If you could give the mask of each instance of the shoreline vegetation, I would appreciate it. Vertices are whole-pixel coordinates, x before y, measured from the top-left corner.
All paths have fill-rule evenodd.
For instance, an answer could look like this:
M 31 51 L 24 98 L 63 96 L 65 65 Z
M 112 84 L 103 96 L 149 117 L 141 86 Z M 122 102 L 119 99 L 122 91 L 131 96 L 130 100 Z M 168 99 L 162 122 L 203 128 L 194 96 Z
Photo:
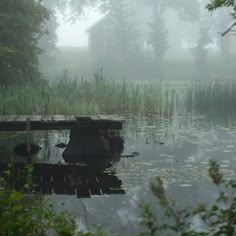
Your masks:
M 150 187 L 157 200 L 157 205 L 161 207 L 157 212 L 152 209 L 150 205 L 144 202 L 140 202 L 140 227 L 141 233 L 136 234 L 140 236 L 173 235 L 199 236 L 218 235 L 224 235 L 231 236 L 235 235 L 236 197 L 236 182 L 233 180 L 225 180 L 220 171 L 219 165 L 214 161 L 210 161 L 208 172 L 210 178 L 218 190 L 218 196 L 215 201 L 208 206 L 204 204 L 197 203 L 191 208 L 186 208 L 180 209 L 174 200 L 167 196 L 162 180 L 158 176 L 151 182 Z M 0 216 L 1 220 L 0 227 L 0 234 L 8 236 L 12 235 L 16 236 L 26 235 L 45 236 L 49 235 L 62 236 L 102 236 L 111 235 L 99 226 L 95 226 L 93 231 L 80 231 L 73 214 L 66 211 L 56 210 L 50 202 L 41 195 L 35 194 L 33 190 L 35 186 L 32 185 L 32 165 L 27 165 L 25 169 L 26 176 L 24 189 L 16 191 L 13 185 L 11 185 L 14 175 L 14 164 L 11 164 L 0 179 Z M 197 218 L 199 222 L 197 229 L 193 220 Z
M 0 86 L 0 115 L 23 114 L 62 114 L 66 115 L 75 114 L 86 114 L 90 115 L 95 114 L 129 113 L 142 114 L 158 114 L 164 116 L 170 117 L 175 114 L 181 115 L 186 114 L 212 115 L 213 112 L 216 116 L 225 113 L 231 115 L 235 115 L 236 97 L 236 80 L 213 80 L 207 81 L 203 80 L 195 81 L 152 81 L 148 82 L 126 81 L 128 80 L 118 81 L 112 80 L 105 78 L 101 72 L 94 73 L 93 78 L 83 78 L 79 79 L 73 78 L 66 70 L 61 76 L 54 80 L 49 81 L 44 79 L 36 80 L 18 85 L 15 84 L 6 86 Z

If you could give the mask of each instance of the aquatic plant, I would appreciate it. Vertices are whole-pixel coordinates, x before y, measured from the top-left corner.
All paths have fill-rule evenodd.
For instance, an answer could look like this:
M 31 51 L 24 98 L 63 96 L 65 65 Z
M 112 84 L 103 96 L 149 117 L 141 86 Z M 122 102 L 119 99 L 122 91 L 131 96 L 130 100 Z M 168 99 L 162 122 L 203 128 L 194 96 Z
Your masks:
M 103 114 L 122 113 L 157 114 L 167 116 L 171 116 L 175 114 L 185 114 L 190 113 L 217 117 L 231 115 L 235 115 L 236 95 L 236 81 L 215 81 L 211 80 L 207 81 L 203 80 L 195 81 L 160 81 L 138 82 L 125 80 L 121 81 L 112 80 L 104 77 L 101 71 L 97 72 L 90 78 L 83 78 L 77 79 L 72 77 L 66 70 L 61 76 L 54 80 L 42 80 L 34 81 L 16 86 L 14 85 L 6 87 L 0 85 L 0 114 L 92 114 Z

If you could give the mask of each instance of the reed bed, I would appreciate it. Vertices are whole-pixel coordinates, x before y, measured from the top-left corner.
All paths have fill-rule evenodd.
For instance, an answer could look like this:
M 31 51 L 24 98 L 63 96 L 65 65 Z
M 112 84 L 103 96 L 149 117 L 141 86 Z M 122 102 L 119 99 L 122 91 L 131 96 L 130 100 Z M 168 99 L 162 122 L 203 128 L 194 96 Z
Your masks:
M 228 114 L 236 113 L 236 81 L 199 81 L 193 82 L 189 81 L 167 82 L 162 81 L 150 82 L 117 81 L 106 79 L 99 73 L 95 73 L 93 77 L 89 79 L 71 79 L 68 74 L 64 74 L 55 80 L 51 81 L 42 80 L 16 86 L 10 86 L 8 87 L 0 86 L 0 114 L 75 114 L 122 113 L 126 112 L 147 114 L 148 113 L 170 116 L 174 114 L 193 113 L 206 115 L 209 114 L 219 114 L 223 113 Z

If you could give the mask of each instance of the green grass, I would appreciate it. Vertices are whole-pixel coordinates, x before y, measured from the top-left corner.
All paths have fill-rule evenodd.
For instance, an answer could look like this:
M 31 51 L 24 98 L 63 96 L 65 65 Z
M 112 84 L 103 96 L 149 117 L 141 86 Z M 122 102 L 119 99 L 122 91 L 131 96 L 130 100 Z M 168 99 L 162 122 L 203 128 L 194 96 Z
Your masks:
M 104 78 L 101 72 L 95 73 L 92 78 L 72 79 L 69 73 L 65 72 L 61 77 L 56 80 L 49 80 L 51 81 L 42 80 L 16 86 L 14 85 L 7 87 L 0 87 L 0 114 L 74 114 L 121 113 L 125 112 L 136 113 L 157 113 L 163 115 L 172 115 L 175 113 L 192 113 L 206 115 L 213 114 L 220 115 L 235 114 L 236 100 L 236 81 L 165 81 L 146 82 L 122 81 L 109 80 Z

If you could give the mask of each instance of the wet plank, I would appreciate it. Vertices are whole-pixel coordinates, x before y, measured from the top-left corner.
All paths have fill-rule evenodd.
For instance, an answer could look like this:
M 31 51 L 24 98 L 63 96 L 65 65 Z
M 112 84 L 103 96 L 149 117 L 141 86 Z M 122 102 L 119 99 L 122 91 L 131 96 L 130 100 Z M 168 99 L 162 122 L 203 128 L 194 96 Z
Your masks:
M 68 122 L 72 122 L 76 121 L 76 117 L 73 115 L 65 115 L 65 120 Z
M 109 115 L 109 116 L 112 121 L 123 122 L 125 121 L 119 117 L 115 115 Z
M 1 115 L 0 118 L 0 122 L 3 123 L 6 119 L 7 116 L 3 115 Z
M 102 120 L 107 121 L 111 121 L 111 118 L 109 116 L 105 115 L 98 115 L 98 117 Z
M 8 122 L 6 123 L 14 122 L 17 118 L 19 116 L 15 115 L 8 115 L 7 117 L 6 115 L 5 122 Z
M 42 122 L 52 122 L 52 116 L 50 115 L 42 115 L 42 119 L 41 117 Z
M 100 120 L 100 117 L 97 115 L 93 115 L 92 117 L 91 115 L 91 120 L 96 121 Z
M 75 116 L 76 120 L 81 121 L 79 120 L 84 121 L 88 121 L 86 120 L 90 121 L 91 120 L 91 116 L 81 115 L 77 115 Z
M 112 118 L 108 116 L 104 115 L 86 116 L 78 116 L 69 115 L 71 116 L 59 115 L 42 115 L 44 116 L 38 115 L 9 115 L 7 116 L 0 116 L 0 131 L 25 131 L 26 125 L 26 119 L 29 118 L 31 125 L 31 130 L 56 130 L 71 129 L 81 127 L 89 128 L 91 126 L 96 126 L 96 125 L 105 129 L 122 129 L 123 122 L 121 119 L 117 120 L 112 120 Z
M 42 116 L 40 115 L 33 115 L 28 118 L 30 118 L 30 122 L 41 122 L 42 118 Z
M 25 123 L 27 120 L 27 118 L 31 117 L 27 115 L 21 115 L 17 117 L 16 122 L 21 123 Z
M 64 122 L 65 120 L 65 116 L 63 115 L 52 115 L 52 117 L 53 121 L 57 123 Z

